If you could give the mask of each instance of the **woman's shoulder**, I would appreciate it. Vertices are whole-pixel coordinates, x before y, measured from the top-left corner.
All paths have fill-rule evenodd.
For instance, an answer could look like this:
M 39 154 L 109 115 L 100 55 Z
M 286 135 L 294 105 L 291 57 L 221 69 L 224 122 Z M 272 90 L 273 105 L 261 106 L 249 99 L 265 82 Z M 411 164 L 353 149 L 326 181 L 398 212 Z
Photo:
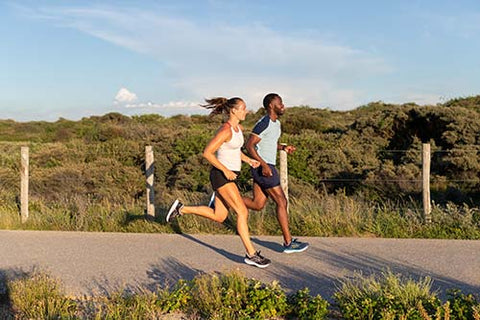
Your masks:
M 223 123 L 219 128 L 216 135 L 218 136 L 220 135 L 228 137 L 231 136 L 231 126 L 227 123 Z
M 219 128 L 218 131 L 231 131 L 231 125 L 227 122 L 223 123 Z

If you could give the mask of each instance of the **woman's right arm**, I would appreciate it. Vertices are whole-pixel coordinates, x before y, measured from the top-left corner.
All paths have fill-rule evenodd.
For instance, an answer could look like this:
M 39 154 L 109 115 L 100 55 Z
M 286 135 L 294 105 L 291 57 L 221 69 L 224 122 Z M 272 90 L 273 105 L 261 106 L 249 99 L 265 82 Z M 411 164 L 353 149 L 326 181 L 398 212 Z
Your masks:
M 215 153 L 225 141 L 229 141 L 232 134 L 229 125 L 223 125 L 219 130 L 215 136 L 210 141 L 205 148 L 202 155 L 208 162 L 218 169 L 222 171 L 227 179 L 232 180 L 236 180 L 236 174 L 227 168 L 219 161 L 215 155 Z

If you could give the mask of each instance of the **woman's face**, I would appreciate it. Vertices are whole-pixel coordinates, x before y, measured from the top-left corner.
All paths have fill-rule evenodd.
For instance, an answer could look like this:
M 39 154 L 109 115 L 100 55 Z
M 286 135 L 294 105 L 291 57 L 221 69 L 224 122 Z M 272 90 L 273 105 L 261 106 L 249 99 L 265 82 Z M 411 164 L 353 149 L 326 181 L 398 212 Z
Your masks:
M 231 109 L 231 113 L 236 117 L 237 117 L 239 121 L 241 121 L 245 120 L 246 114 L 247 114 L 246 105 L 244 101 L 240 101 L 237 105 L 236 108 Z

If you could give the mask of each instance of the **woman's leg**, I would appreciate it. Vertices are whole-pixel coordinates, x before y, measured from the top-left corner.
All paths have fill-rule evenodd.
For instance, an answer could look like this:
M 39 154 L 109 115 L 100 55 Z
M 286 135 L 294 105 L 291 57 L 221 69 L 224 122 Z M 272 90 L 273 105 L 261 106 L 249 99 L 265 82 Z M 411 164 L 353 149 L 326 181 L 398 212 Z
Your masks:
M 215 200 L 215 210 L 207 206 L 183 206 L 181 209 L 181 214 L 193 214 L 204 217 L 217 222 L 221 223 L 227 218 L 228 214 L 228 209 L 218 196 Z
M 251 256 L 255 254 L 255 250 L 251 241 L 249 233 L 248 224 L 248 210 L 244 203 L 239 191 L 235 183 L 228 183 L 218 189 L 217 188 L 217 192 L 227 205 L 234 210 L 237 214 L 237 231 L 246 249 L 247 254 Z M 217 201 L 214 205 L 217 206 Z

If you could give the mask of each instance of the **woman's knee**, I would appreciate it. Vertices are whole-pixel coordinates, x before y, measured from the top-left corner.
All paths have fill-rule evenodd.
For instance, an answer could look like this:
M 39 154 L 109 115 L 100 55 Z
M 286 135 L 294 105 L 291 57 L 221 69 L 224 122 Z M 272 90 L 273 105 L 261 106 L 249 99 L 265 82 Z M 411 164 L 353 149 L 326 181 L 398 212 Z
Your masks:
M 248 208 L 247 210 L 246 206 L 242 206 L 235 208 L 235 212 L 236 212 L 239 219 L 247 219 L 248 217 Z
M 226 219 L 228 215 L 228 212 L 224 213 L 219 213 L 215 212 L 215 219 L 214 219 L 216 222 L 223 223 Z

